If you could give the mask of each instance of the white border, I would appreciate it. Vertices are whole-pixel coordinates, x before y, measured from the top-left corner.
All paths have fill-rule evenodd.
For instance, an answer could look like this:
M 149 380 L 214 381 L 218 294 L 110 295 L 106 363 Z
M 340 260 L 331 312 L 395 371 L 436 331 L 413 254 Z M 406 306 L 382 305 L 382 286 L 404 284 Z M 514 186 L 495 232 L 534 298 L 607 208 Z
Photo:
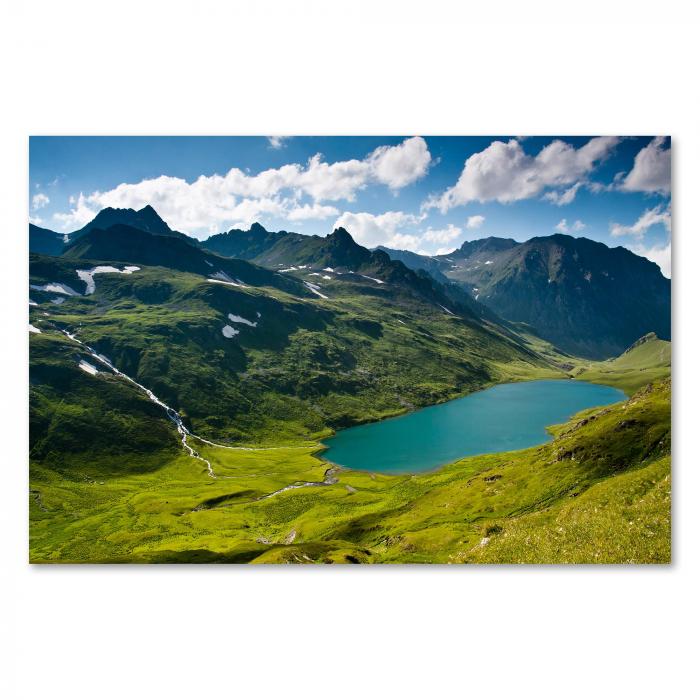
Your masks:
M 239 697 L 450 697 L 476 694 L 508 698 L 689 697 L 695 679 L 698 570 L 697 495 L 700 491 L 696 445 L 698 320 L 699 202 L 698 17 L 685 2 L 590 0 L 586 3 L 493 1 L 475 9 L 441 0 L 390 2 L 142 2 L 99 3 L 66 1 L 4 4 L 0 18 L 2 73 L 1 183 L 2 273 L 2 501 L 3 575 L 0 688 L 6 698 L 190 698 L 222 693 Z M 102 133 L 497 134 L 514 132 L 530 134 L 574 133 L 672 134 L 675 166 L 674 215 L 674 566 L 653 568 L 435 568 L 30 567 L 26 564 L 27 510 L 26 439 L 26 283 L 27 135 L 35 133 L 88 134 Z

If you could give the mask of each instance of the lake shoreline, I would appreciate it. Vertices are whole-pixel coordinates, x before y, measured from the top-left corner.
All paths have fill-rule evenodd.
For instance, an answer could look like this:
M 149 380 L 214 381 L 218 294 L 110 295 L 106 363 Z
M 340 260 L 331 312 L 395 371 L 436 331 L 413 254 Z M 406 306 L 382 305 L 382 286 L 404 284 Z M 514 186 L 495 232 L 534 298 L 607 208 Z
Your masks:
M 371 473 L 401 475 L 421 474 L 439 469 L 463 458 L 505 452 L 513 452 L 548 443 L 552 438 L 550 427 L 565 422 L 581 411 L 613 404 L 628 399 L 624 391 L 612 386 L 564 377 L 560 379 L 534 379 L 497 383 L 459 397 L 374 421 L 345 428 L 322 440 L 316 456 L 324 462 L 340 468 Z M 518 428 L 504 433 L 502 427 L 504 419 Z M 528 395 L 533 384 L 537 384 L 538 395 Z M 494 441 L 490 449 L 481 447 L 486 441 Z M 366 462 L 379 463 L 379 467 L 366 467 Z M 447 431 L 437 415 L 438 411 L 447 425 Z M 573 390 L 560 391 L 564 386 L 577 387 Z M 352 466 L 358 459 L 364 462 L 361 466 Z M 382 440 L 376 436 L 380 431 L 386 436 Z M 403 427 L 409 429 L 408 434 L 402 434 Z M 471 430 L 463 430 L 466 424 Z

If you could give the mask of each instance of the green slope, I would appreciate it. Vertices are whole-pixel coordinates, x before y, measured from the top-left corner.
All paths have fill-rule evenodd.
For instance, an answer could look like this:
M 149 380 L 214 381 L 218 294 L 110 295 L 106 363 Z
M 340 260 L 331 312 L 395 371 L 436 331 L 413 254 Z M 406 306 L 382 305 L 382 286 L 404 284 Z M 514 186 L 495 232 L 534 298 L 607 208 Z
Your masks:
M 226 259 L 173 239 L 116 226 L 110 239 L 101 231 L 88 232 L 66 257 L 30 257 L 30 283 L 36 287 L 61 283 L 80 293 L 68 296 L 33 288 L 29 322 L 43 332 L 30 334 L 30 552 L 31 561 L 470 562 L 669 561 L 670 548 L 670 344 L 648 335 L 612 362 L 584 362 L 564 354 L 515 323 L 509 330 L 459 304 L 444 309 L 440 286 L 415 284 L 403 267 L 390 266 L 384 279 L 355 270 L 326 272 L 318 261 L 280 274 L 241 260 Z M 571 375 L 620 386 L 634 396 L 622 405 L 589 411 L 554 431 L 554 442 L 528 450 L 465 459 L 429 474 L 390 476 L 340 470 L 326 473 L 329 465 L 317 456 L 321 438 L 336 428 L 377 419 L 458 396 L 499 381 Z M 68 328 L 181 414 L 187 428 L 226 447 L 189 440 L 218 478 L 212 480 L 203 461 L 187 456 L 172 422 L 139 388 L 109 371 L 59 330 Z M 139 264 L 138 272 L 95 274 L 96 293 L 84 296 L 85 285 L 75 271 L 106 263 Z M 220 270 L 236 282 L 211 281 L 212 270 Z M 81 361 L 93 363 L 98 375 L 81 370 Z M 317 484 L 275 493 L 301 481 Z
M 320 277 L 280 275 L 237 260 L 218 260 L 215 265 L 235 274 L 229 267 L 240 264 L 251 268 L 240 273 L 247 285 L 235 286 L 210 281 L 204 274 L 144 265 L 132 274 L 95 274 L 96 293 L 88 296 L 69 296 L 56 306 L 54 292 L 31 291 L 39 305 L 31 308 L 31 321 L 45 333 L 31 338 L 33 343 L 56 331 L 48 324 L 77 331 L 80 338 L 111 359 L 120 369 L 147 386 L 184 415 L 193 429 L 230 441 L 271 442 L 327 433 L 329 429 L 400 413 L 413 406 L 422 406 L 448 399 L 508 378 L 562 375 L 498 327 L 470 316 L 455 316 L 402 284 L 379 284 L 356 275 L 337 275 L 322 281 L 325 299 L 317 296 L 302 282 Z M 75 270 L 96 265 L 97 261 L 32 257 L 30 282 L 37 287 L 57 281 L 77 290 L 85 289 Z M 198 270 L 197 258 L 189 258 L 186 266 Z M 222 331 L 228 326 L 237 332 L 227 339 Z M 229 313 L 253 324 L 230 321 Z M 81 245 L 99 231 L 81 238 Z M 71 355 L 65 352 L 65 362 L 72 363 Z
M 164 462 L 160 471 L 106 478 L 90 473 L 74 479 L 32 473 L 30 501 L 31 561 L 282 562 L 604 563 L 662 563 L 670 561 L 670 384 L 666 381 L 615 406 L 589 411 L 555 430 L 554 442 L 527 450 L 465 459 L 429 474 L 392 476 L 340 470 L 331 485 L 302 488 L 259 499 L 299 480 L 322 481 L 326 465 L 314 455 L 315 446 L 302 443 L 273 450 L 241 452 L 205 447 L 201 451 L 214 463 L 219 479 L 209 480 L 199 463 L 181 454 Z
M 671 373 L 671 345 L 670 341 L 660 340 L 655 334 L 651 333 L 642 337 L 620 356 L 609 361 L 596 363 L 588 363 L 575 369 L 572 374 L 578 379 L 598 383 L 616 386 L 629 393 L 633 392 L 649 383 L 669 377 Z

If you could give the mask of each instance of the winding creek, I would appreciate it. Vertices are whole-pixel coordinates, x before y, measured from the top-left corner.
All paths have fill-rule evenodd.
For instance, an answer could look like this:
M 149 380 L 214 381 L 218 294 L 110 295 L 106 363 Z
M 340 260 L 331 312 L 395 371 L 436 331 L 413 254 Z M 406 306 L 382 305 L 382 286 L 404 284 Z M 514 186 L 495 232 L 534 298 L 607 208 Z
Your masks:
M 337 483 L 337 466 L 380 473 L 415 473 L 427 471 L 467 456 L 521 449 L 543 443 L 551 439 L 546 430 L 547 426 L 563 422 L 579 411 L 620 401 L 626 398 L 623 392 L 612 387 L 571 380 L 540 380 L 499 385 L 453 400 L 396 417 L 343 430 L 324 441 L 326 448 L 322 456 L 332 465 L 325 471 L 323 481 L 297 481 L 254 500 L 263 500 L 293 489 L 317 486 L 329 486 Z M 201 455 L 188 443 L 189 438 L 216 448 L 235 450 L 274 450 L 280 447 L 259 448 L 232 446 L 216 443 L 193 433 L 184 425 L 181 415 L 146 387 L 117 368 L 110 360 L 67 330 L 53 326 L 78 345 L 98 363 L 144 392 L 152 402 L 161 407 L 176 427 L 182 446 L 190 457 L 204 463 L 209 478 L 235 478 L 216 474 L 210 461 Z M 89 365 L 91 374 L 96 374 L 95 366 Z

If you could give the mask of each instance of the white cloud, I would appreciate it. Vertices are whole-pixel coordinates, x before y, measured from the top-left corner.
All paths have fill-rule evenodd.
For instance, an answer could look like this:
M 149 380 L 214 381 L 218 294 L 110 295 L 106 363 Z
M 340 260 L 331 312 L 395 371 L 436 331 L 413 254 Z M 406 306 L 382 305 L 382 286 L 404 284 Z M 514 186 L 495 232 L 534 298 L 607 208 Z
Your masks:
M 372 248 L 381 245 L 393 248 L 415 250 L 420 241 L 419 236 L 399 231 L 405 226 L 417 224 L 421 219 L 413 215 L 398 211 L 390 211 L 379 215 L 363 212 L 356 213 L 350 212 L 344 212 L 336 221 L 333 228 L 343 227 L 349 232 L 355 241 L 361 245 Z
M 276 149 L 276 150 L 280 149 L 285 145 L 285 141 L 291 137 L 288 136 L 268 136 L 267 138 L 269 142 L 271 148 Z
M 601 162 L 606 158 L 619 141 L 619 137 L 595 137 L 579 149 L 560 140 L 554 140 L 535 156 L 528 155 L 518 140 L 512 139 L 508 142 L 494 141 L 484 150 L 469 157 L 456 184 L 441 195 L 430 199 L 425 204 L 425 208 L 438 207 L 443 213 L 453 207 L 475 201 L 481 202 L 494 201 L 508 203 L 537 196 L 548 188 L 559 188 L 572 185 L 584 178 Z M 575 192 L 563 196 L 573 198 Z
M 550 201 L 558 206 L 564 206 L 570 204 L 574 199 L 579 189 L 583 184 L 582 182 L 578 182 L 562 192 L 554 191 L 547 192 L 544 196 L 544 199 Z
M 394 190 L 410 184 L 421 178 L 426 174 L 431 161 L 431 155 L 424 139 L 420 137 L 413 137 L 396 146 L 385 146 L 377 148 L 371 155 L 369 159 L 373 174 L 377 181 L 387 185 Z
M 625 225 L 617 223 L 611 223 L 610 228 L 610 232 L 612 236 L 617 237 L 628 235 L 641 239 L 650 227 L 659 224 L 664 226 L 669 233 L 671 229 L 671 216 L 670 207 L 665 207 L 658 205 L 652 209 L 646 209 L 633 225 Z
M 452 242 L 461 235 L 462 230 L 450 223 L 446 228 L 436 230 L 429 228 L 422 234 L 422 240 L 427 242 L 444 244 Z
M 671 148 L 664 149 L 663 147 L 666 137 L 656 137 L 645 147 L 640 150 L 635 157 L 633 168 L 621 182 L 620 189 L 629 191 L 670 194 L 671 188 Z
M 49 204 L 50 200 L 48 196 L 42 193 L 36 193 L 32 198 L 32 210 L 36 211 L 44 207 Z
M 481 227 L 485 221 L 485 217 L 481 215 L 474 215 L 469 217 L 468 216 L 466 227 L 469 229 L 477 229 Z
M 30 214 L 29 218 L 29 222 L 34 225 L 39 226 L 42 224 L 43 220 L 41 217 L 35 216 L 31 216 Z
M 574 223 L 569 225 L 566 218 L 563 218 L 554 228 L 554 230 L 559 233 L 566 234 L 572 232 L 578 232 L 582 230 L 587 226 L 580 220 L 576 220 Z
M 345 228 L 359 244 L 371 248 L 381 245 L 391 248 L 411 251 L 427 255 L 440 254 L 439 251 L 448 252 L 453 251 L 456 245 L 448 246 L 462 234 L 462 229 L 450 223 L 445 228 L 437 229 L 416 230 L 417 226 L 425 219 L 425 215 L 418 216 L 398 211 L 390 211 L 379 215 L 363 212 L 357 213 L 345 212 L 335 221 L 334 228 L 341 227 Z
M 332 206 L 327 206 L 316 203 L 312 205 L 307 203 L 302 206 L 297 206 L 286 213 L 286 218 L 291 221 L 297 221 L 313 219 L 325 219 L 339 214 L 339 210 Z
M 252 223 L 262 214 L 298 221 L 307 218 L 326 218 L 338 214 L 334 207 L 319 205 L 325 201 L 354 201 L 357 192 L 372 184 L 384 184 L 395 190 L 408 184 L 425 175 L 430 162 L 430 154 L 423 138 L 413 137 L 396 146 L 378 148 L 362 160 L 354 159 L 329 163 L 323 161 L 320 153 L 314 156 L 304 165 L 292 163 L 251 175 L 233 167 L 224 175 L 201 176 L 191 183 L 181 178 L 163 175 L 136 183 L 123 183 L 109 191 L 80 194 L 70 202 L 71 210 L 54 214 L 54 218 L 65 231 L 81 227 L 107 206 L 140 209 L 149 203 L 174 229 L 195 235 L 220 230 L 228 225 Z M 305 196 L 312 200 L 312 204 L 299 205 L 299 199 Z
M 72 208 L 68 213 L 54 213 L 53 219 L 58 222 L 63 230 L 74 230 L 82 227 L 94 218 L 101 207 L 96 209 L 91 207 L 84 195 L 81 193 L 77 198 L 73 197 L 69 198 L 69 202 Z
M 672 271 L 672 266 L 671 241 L 664 244 L 648 247 L 641 244 L 630 246 L 630 249 L 635 253 L 644 257 L 657 264 L 660 268 L 663 275 L 670 279 Z

